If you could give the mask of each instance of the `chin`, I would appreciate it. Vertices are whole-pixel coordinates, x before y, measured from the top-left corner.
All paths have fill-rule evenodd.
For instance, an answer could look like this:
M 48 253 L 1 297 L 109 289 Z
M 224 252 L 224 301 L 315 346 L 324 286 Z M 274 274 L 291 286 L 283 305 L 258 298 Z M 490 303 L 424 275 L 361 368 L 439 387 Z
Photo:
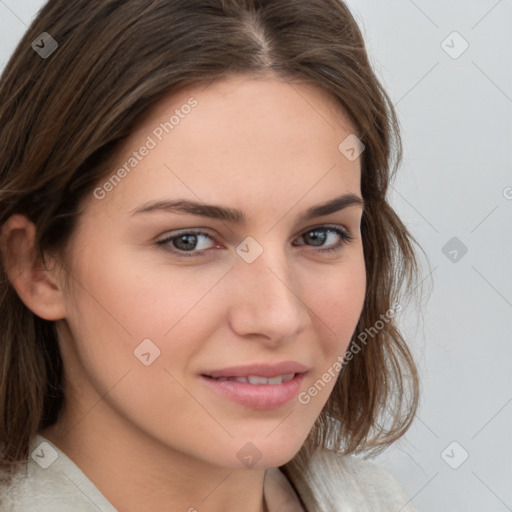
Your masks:
M 307 431 L 302 438 L 293 438 L 284 434 L 273 438 L 274 434 L 267 435 L 267 433 L 244 440 L 240 438 L 231 441 L 229 446 L 222 452 L 223 465 L 236 469 L 259 469 L 263 470 L 278 467 L 283 465 L 290 461 L 298 452 L 302 446 L 307 435 Z M 231 458 L 226 459 L 226 453 L 231 452 L 235 454 L 235 459 Z

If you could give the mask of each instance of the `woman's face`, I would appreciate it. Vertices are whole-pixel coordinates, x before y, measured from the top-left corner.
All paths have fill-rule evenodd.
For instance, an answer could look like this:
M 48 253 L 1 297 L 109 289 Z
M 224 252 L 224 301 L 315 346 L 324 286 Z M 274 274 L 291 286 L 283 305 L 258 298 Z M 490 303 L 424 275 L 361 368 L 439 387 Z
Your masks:
M 328 96 L 311 85 L 290 84 L 276 79 L 233 76 L 204 86 L 186 88 L 163 100 L 127 142 L 116 166 L 84 203 L 85 209 L 70 243 L 66 267 L 69 274 L 64 296 L 67 317 L 58 323 L 68 386 L 67 417 L 71 426 L 78 423 L 100 439 L 111 434 L 117 440 L 152 439 L 167 450 L 224 467 L 274 467 L 284 464 L 299 450 L 334 387 L 333 368 L 337 368 L 353 334 L 362 309 L 365 291 L 365 271 L 360 226 L 362 207 L 356 200 L 333 212 L 320 211 L 307 218 L 308 211 L 347 194 L 360 198 L 360 159 L 346 148 L 354 129 Z M 269 375 L 299 374 L 286 384 L 224 381 L 204 376 L 228 368 L 223 374 L 265 376 L 265 368 L 241 369 L 239 373 L 229 368 L 249 365 L 268 365 Z M 173 208 L 170 202 L 199 202 L 199 207 Z M 294 363 L 290 367 L 271 368 L 283 362 Z

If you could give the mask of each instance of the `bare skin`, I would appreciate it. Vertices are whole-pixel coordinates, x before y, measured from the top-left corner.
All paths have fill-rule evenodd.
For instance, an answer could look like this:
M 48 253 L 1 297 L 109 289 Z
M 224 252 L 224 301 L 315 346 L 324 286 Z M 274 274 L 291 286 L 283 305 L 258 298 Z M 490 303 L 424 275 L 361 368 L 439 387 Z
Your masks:
M 46 271 L 32 264 L 28 255 L 33 253 L 34 227 L 25 217 L 16 214 L 4 225 L 3 238 L 13 256 L 9 276 L 25 304 L 40 317 L 56 321 L 65 369 L 65 407 L 56 424 L 42 432 L 74 461 L 118 510 L 229 512 L 263 512 L 264 482 L 269 511 L 286 510 L 281 502 L 290 498 L 292 492 L 265 471 L 285 464 L 299 451 L 334 387 L 334 378 L 306 405 L 295 399 L 273 410 L 250 409 L 212 391 L 200 376 L 204 371 L 251 363 L 301 362 L 308 368 L 300 391 L 309 389 L 347 348 L 362 310 L 366 280 L 360 226 L 362 207 L 356 204 L 310 220 L 300 220 L 304 211 L 347 193 L 360 197 L 360 158 L 350 162 L 337 148 L 354 129 L 325 92 L 307 84 L 289 84 L 276 78 L 234 77 L 182 90 L 163 100 L 126 143 L 113 173 L 152 137 L 157 143 L 138 164 L 100 199 L 90 194 L 65 260 Z M 173 200 L 178 198 L 239 209 L 247 216 L 245 224 L 162 210 L 132 214 L 147 202 Z M 159 142 L 153 131 L 193 96 L 198 104 Z M 264 251 L 249 265 L 235 250 L 250 235 Z M 147 367 L 133 352 L 147 338 L 161 353 Z M 189 257 L 179 239 L 189 229 L 206 233 L 188 241 L 199 256 Z M 250 442 L 261 455 L 249 468 L 238 454 Z M 348 242 L 325 227 L 343 227 L 354 239 Z M 308 233 L 317 230 L 324 241 L 314 243 Z M 175 235 L 165 246 L 156 243 Z M 328 254 L 324 249 L 339 246 Z

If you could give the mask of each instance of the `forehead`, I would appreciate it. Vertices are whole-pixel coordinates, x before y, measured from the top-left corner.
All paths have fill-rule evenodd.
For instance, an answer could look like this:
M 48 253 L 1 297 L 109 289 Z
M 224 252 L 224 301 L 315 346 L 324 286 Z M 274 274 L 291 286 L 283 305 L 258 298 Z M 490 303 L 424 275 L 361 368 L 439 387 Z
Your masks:
M 187 87 L 165 97 L 153 108 L 145 122 L 135 131 L 142 135 L 152 129 L 158 129 L 158 123 L 171 121 L 173 128 L 169 134 L 176 135 L 190 133 L 185 127 L 193 123 L 195 130 L 209 130 L 209 135 L 217 141 L 242 139 L 248 142 L 246 135 L 253 135 L 256 140 L 266 133 L 269 139 L 280 143 L 287 134 L 290 142 L 299 137 L 313 139 L 320 136 L 325 137 L 327 132 L 347 132 L 354 133 L 354 128 L 341 104 L 329 93 L 314 84 L 283 79 L 273 76 L 231 75 L 206 84 L 200 84 Z M 273 123 L 279 123 L 279 127 L 287 127 L 286 131 L 278 133 Z M 187 106 L 192 100 L 196 103 L 191 109 Z M 187 123 L 181 123 L 188 118 L 193 119 Z M 164 136 L 168 142 L 173 138 Z
M 267 199 L 277 205 L 280 200 L 297 202 L 307 192 L 314 201 L 316 196 L 325 201 L 325 193 L 335 188 L 340 192 L 359 192 L 360 170 L 359 159 L 351 161 L 340 152 L 339 145 L 355 131 L 344 111 L 329 94 L 313 84 L 289 82 L 276 78 L 234 75 L 210 83 L 191 86 L 164 97 L 151 111 L 126 142 L 112 171 L 124 167 L 123 178 L 107 196 L 108 202 L 123 200 L 125 212 L 145 201 L 168 199 L 174 195 L 210 202 L 240 202 L 242 193 L 245 200 L 253 199 L 261 201 Z

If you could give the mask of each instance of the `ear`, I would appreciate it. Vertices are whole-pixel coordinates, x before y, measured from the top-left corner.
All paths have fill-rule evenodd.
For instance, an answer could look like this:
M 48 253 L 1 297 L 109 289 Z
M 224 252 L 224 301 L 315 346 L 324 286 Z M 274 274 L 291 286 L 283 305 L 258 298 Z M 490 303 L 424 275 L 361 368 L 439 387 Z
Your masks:
M 26 217 L 19 214 L 14 214 L 2 225 L 1 240 L 2 255 L 8 278 L 23 302 L 35 315 L 47 320 L 59 320 L 66 317 L 66 311 L 64 298 L 59 281 L 56 265 L 52 264 L 52 269 L 45 266 L 38 253 L 36 245 L 36 226 Z

